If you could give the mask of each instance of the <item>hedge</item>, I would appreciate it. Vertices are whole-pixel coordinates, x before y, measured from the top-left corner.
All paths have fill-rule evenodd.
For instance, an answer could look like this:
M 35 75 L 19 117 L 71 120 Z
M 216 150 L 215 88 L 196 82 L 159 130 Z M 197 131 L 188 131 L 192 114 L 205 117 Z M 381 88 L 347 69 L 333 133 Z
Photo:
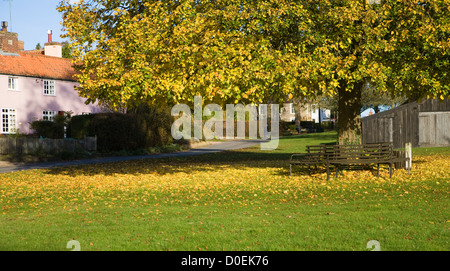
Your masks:
M 70 137 L 81 138 L 85 136 L 97 136 L 97 149 L 102 152 L 126 150 L 134 150 L 165 145 L 172 142 L 172 138 L 170 132 L 172 122 L 172 118 L 168 112 L 159 112 L 149 109 L 142 112 L 125 114 L 117 113 L 103 113 L 79 116 L 74 116 L 69 124 Z
M 30 126 L 35 132 L 39 137 L 54 139 L 60 139 L 64 138 L 64 125 L 63 123 L 45 120 L 37 120 L 39 121 L 34 121 L 30 123 Z

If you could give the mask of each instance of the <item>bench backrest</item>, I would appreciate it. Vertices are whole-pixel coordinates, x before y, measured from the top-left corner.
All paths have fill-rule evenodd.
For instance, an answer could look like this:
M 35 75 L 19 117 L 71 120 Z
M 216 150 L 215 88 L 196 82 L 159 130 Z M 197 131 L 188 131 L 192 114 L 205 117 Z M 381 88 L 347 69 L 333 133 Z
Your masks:
M 378 160 L 376 161 L 383 160 L 388 160 L 392 159 L 393 149 L 392 144 L 388 143 L 382 143 L 378 144 L 374 144 L 354 145 L 336 145 L 331 159 L 337 160 L 341 159 L 342 160 Z
M 337 145 L 328 145 L 322 144 L 324 145 L 312 145 L 306 146 L 306 152 L 309 153 L 330 153 L 334 152 L 334 147 Z
M 322 157 L 323 159 L 338 160 L 381 160 L 388 160 L 392 159 L 393 151 L 393 147 L 392 143 L 379 143 L 375 144 L 351 145 L 311 145 L 306 147 L 306 153 Z

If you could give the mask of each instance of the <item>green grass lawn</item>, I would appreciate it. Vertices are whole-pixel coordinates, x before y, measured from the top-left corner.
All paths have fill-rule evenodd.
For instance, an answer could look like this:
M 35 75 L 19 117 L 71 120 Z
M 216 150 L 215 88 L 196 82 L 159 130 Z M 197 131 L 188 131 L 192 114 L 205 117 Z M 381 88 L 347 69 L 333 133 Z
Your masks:
M 196 250 L 351 250 L 364 251 L 369 240 L 378 240 L 382 250 L 450 250 L 449 209 L 450 148 L 413 149 L 413 168 L 411 176 L 405 170 L 397 170 L 391 180 L 386 169 L 381 170 L 381 176 L 377 178 L 374 171 L 344 171 L 343 176 L 326 181 L 326 173 L 321 168 L 310 176 L 299 168 L 295 168 L 293 177 L 289 177 L 289 153 L 303 151 L 306 145 L 332 142 L 336 141 L 336 133 L 329 132 L 281 138 L 278 150 L 261 152 L 258 146 L 250 149 L 174 159 L 144 160 L 98 165 L 91 165 L 0 174 L 0 250 L 66 250 L 67 241 L 78 240 L 82 250 Z

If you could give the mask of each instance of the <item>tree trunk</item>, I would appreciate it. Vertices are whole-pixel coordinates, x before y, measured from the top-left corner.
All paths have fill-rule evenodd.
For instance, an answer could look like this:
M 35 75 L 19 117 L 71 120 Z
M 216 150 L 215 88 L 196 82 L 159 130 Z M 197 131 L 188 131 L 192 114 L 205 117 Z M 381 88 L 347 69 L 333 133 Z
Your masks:
M 295 124 L 297 128 L 299 133 L 301 133 L 301 115 L 302 109 L 304 105 L 303 100 L 298 98 L 294 98 L 293 101 L 295 116 Z
M 341 145 L 361 144 L 361 120 L 360 116 L 361 104 L 361 92 L 363 83 L 356 83 L 354 87 L 351 91 L 347 89 L 347 82 L 341 80 L 338 90 L 338 140 Z

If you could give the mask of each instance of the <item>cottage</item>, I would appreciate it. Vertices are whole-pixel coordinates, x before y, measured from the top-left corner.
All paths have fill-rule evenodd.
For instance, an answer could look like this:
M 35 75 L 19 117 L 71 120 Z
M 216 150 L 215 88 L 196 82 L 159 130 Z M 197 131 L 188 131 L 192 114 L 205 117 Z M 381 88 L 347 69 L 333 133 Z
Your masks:
M 326 121 L 330 121 L 331 112 L 329 109 L 321 108 L 316 104 L 312 104 L 306 102 L 301 105 L 301 111 L 299 115 L 301 116 L 300 121 L 311 121 L 315 123 Z M 280 113 L 280 117 L 282 121 L 291 122 L 296 121 L 296 113 L 294 107 L 294 103 L 284 103 Z
M 73 88 L 79 84 L 73 78 L 75 72 L 69 59 L 62 58 L 62 44 L 52 41 L 52 34 L 49 30 L 48 41 L 43 50 L 29 51 L 24 51 L 23 42 L 18 41 L 18 33 L 7 32 L 7 24 L 3 21 L 0 36 L 0 134 L 15 134 L 20 128 L 20 133 L 31 133 L 29 122 L 40 119 L 52 120 L 55 115 L 70 111 L 75 115 L 100 112 L 100 106 L 92 104 L 85 105 L 86 99 L 79 96 Z

